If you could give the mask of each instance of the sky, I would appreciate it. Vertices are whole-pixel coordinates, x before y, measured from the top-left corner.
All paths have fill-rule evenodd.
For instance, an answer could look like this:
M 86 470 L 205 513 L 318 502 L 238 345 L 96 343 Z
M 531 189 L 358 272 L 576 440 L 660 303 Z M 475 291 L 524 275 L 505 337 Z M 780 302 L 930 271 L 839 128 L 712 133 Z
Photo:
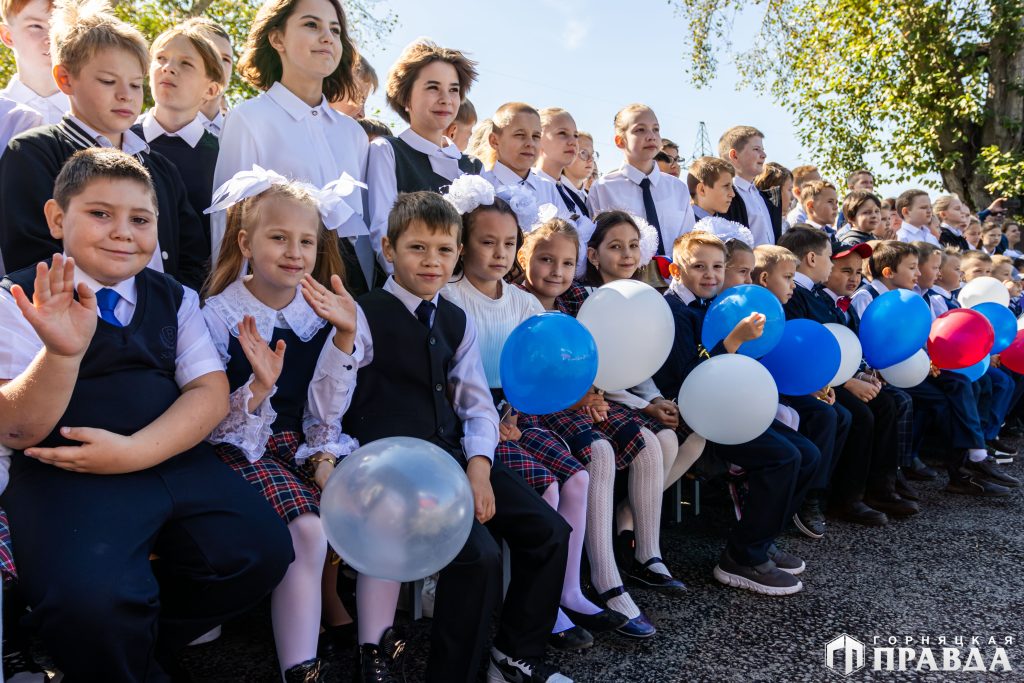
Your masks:
M 704 90 L 695 89 L 684 70 L 686 23 L 665 0 L 521 0 L 515 3 L 486 0 L 382 0 L 377 9 L 391 9 L 400 23 L 383 44 L 368 47 L 368 58 L 384 82 L 388 69 L 407 44 L 420 37 L 428 37 L 442 45 L 460 49 L 479 62 L 480 77 L 468 95 L 481 118 L 489 117 L 504 101 L 525 101 L 538 108 L 557 106 L 570 110 L 580 129 L 593 133 L 602 173 L 622 165 L 621 152 L 614 147 L 612 120 L 617 109 L 634 102 L 649 104 L 658 116 L 663 136 L 679 144 L 684 163 L 692 157 L 700 122 L 705 122 L 713 151 L 721 134 L 732 125 L 752 125 L 764 132 L 767 157 L 789 168 L 814 161 L 795 138 L 789 114 L 772 100 L 749 89 L 738 90 L 731 62 L 723 55 L 715 80 Z M 368 100 L 367 112 L 379 109 L 399 133 L 405 126 L 388 108 L 381 90 Z M 756 13 L 746 12 L 735 22 L 734 36 L 752 35 L 758 21 Z M 894 188 L 878 188 L 887 197 Z

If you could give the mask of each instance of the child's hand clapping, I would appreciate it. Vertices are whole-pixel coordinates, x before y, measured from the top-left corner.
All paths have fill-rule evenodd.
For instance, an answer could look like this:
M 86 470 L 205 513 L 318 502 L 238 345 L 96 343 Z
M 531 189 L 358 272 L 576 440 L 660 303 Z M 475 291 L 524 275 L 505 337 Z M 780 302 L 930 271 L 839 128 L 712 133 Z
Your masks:
M 729 353 L 735 353 L 742 343 L 760 338 L 763 333 L 766 319 L 764 315 L 755 312 L 740 321 L 723 342 L 726 349 Z
M 315 280 L 311 275 L 307 274 L 301 282 L 302 293 L 307 302 L 319 316 L 333 325 L 336 329 L 335 342 L 339 349 L 351 354 L 356 331 L 357 309 L 355 301 L 345 288 L 341 278 L 337 274 L 331 277 L 332 292 Z
M 250 390 L 253 395 L 249 405 L 250 412 L 260 405 L 276 384 L 282 371 L 286 344 L 280 339 L 272 350 L 268 344 L 260 335 L 256 326 L 255 319 L 251 316 L 244 316 L 243 320 L 238 326 L 238 340 L 253 371 L 254 379 L 250 386 Z
M 74 278 L 75 269 L 73 258 L 55 254 L 50 267 L 43 263 L 37 264 L 33 295 L 31 302 L 21 287 L 16 285 L 11 288 L 11 293 L 20 310 L 41 340 L 49 353 L 66 357 L 81 357 L 89 346 L 97 325 L 97 304 L 95 295 L 84 283 L 77 286 L 78 300 L 74 298 L 75 291 Z

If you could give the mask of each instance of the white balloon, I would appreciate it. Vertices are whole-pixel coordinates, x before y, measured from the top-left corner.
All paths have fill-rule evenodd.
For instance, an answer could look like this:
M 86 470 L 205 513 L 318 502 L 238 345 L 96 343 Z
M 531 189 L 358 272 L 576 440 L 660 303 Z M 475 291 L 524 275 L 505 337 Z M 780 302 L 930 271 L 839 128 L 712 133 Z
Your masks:
M 841 353 L 841 360 L 839 368 L 835 376 L 828 386 L 840 386 L 852 378 L 856 373 L 861 364 L 863 354 L 861 345 L 857 335 L 845 326 L 838 323 L 829 323 L 824 325 L 835 337 L 839 345 Z
M 964 285 L 957 296 L 958 301 L 963 308 L 973 308 L 983 303 L 997 303 L 1003 306 L 1008 306 L 1010 301 L 1009 291 L 998 279 L 991 277 L 979 277 Z
M 775 418 L 779 403 L 776 383 L 766 368 L 756 360 L 739 354 L 722 354 L 704 361 L 693 370 L 682 384 L 678 399 L 681 416 L 689 427 L 709 441 L 727 445 L 746 443 L 763 434 L 770 426 Z
M 585 301 L 578 312 L 577 320 L 589 330 L 595 340 L 598 351 L 598 372 L 593 384 L 604 391 L 614 391 L 633 387 L 648 379 L 661 367 L 671 351 L 675 330 L 672 313 L 664 297 L 649 285 L 635 280 L 618 280 L 598 288 Z
M 921 349 L 908 359 L 888 368 L 881 369 L 880 372 L 884 380 L 893 386 L 900 388 L 910 388 L 921 384 L 928 376 L 930 372 L 930 359 L 925 350 Z

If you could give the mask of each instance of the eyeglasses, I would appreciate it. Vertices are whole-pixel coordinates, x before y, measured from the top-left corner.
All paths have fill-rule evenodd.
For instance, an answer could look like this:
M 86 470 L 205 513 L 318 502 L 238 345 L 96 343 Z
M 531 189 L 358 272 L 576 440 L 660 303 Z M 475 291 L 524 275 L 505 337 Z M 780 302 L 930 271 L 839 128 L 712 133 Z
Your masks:
M 591 152 L 587 150 L 581 149 L 579 152 L 579 157 L 584 161 L 595 160 L 599 160 L 600 156 L 597 151 Z

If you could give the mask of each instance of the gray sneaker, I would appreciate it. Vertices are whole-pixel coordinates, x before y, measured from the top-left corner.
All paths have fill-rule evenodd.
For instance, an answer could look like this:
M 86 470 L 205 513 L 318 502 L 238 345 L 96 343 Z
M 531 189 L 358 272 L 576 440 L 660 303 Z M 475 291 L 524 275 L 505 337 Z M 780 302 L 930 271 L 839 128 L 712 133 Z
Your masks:
M 774 562 L 778 569 L 795 576 L 801 574 L 805 569 L 805 564 L 802 559 L 784 550 L 779 549 L 774 543 L 769 546 L 768 553 L 769 558 Z
M 803 587 L 802 582 L 790 574 L 778 568 L 771 559 L 761 564 L 754 566 L 747 566 L 741 565 L 734 561 L 726 549 L 720 557 L 718 564 L 714 569 L 714 577 L 722 584 L 774 596 L 790 595 L 801 591 Z

